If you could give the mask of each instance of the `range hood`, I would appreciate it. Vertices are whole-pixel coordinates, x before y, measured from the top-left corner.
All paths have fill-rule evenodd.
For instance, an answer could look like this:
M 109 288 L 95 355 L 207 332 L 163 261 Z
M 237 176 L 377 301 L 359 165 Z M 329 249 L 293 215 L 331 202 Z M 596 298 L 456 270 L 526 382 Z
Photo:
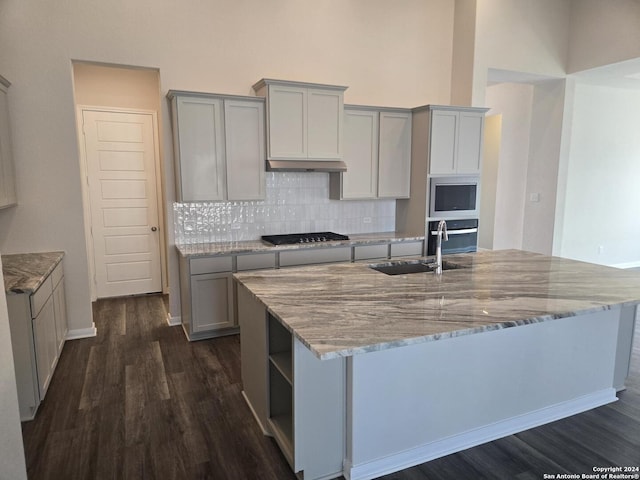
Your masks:
M 267 160 L 267 171 L 286 172 L 345 172 L 347 169 L 346 163 L 340 160 L 324 161 L 300 160 Z

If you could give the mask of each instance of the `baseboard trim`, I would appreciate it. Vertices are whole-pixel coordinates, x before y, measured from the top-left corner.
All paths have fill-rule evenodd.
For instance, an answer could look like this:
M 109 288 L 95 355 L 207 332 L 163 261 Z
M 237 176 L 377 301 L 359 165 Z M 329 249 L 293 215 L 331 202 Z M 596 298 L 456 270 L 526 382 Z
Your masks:
M 181 316 L 172 316 L 168 311 L 167 316 L 167 324 L 170 326 L 177 326 L 181 324 Z
M 609 388 L 597 392 L 508 419 L 483 427 L 437 441 L 426 444 L 373 461 L 354 466 L 346 458 L 344 464 L 344 475 L 347 480 L 369 480 L 417 465 L 485 443 L 549 423 L 564 418 L 616 401 L 615 389 Z
M 619 263 L 611 265 L 613 267 L 623 269 L 636 268 L 640 267 L 640 261 L 635 261 L 633 262 L 629 262 Z
M 94 323 L 92 323 L 92 327 L 81 329 L 77 329 L 69 330 L 66 337 L 66 340 L 73 340 L 77 339 L 88 338 L 97 336 L 97 330 Z

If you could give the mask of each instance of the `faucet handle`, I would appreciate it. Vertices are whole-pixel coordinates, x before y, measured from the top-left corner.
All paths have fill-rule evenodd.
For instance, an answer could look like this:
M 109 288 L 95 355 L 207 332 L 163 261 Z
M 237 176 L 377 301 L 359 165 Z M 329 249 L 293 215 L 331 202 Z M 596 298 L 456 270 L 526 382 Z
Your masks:
M 439 234 L 441 231 L 442 235 L 442 239 L 445 241 L 448 241 L 448 234 L 446 222 L 445 220 L 440 220 L 438 226 L 438 230 Z

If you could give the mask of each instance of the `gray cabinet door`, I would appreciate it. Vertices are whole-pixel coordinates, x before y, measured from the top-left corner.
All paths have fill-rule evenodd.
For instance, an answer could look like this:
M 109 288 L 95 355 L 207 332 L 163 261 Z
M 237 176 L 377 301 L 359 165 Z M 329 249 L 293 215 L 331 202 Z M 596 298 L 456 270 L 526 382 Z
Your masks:
M 456 172 L 456 131 L 459 117 L 457 112 L 453 111 L 433 111 L 431 116 L 430 137 L 430 155 L 429 174 L 451 174 Z
M 342 155 L 342 133 L 343 111 L 343 91 L 315 89 L 310 88 L 307 91 L 307 157 L 315 159 L 340 159 Z
M 54 311 L 53 298 L 49 297 L 37 316 L 32 320 L 38 382 L 40 400 L 44 399 L 50 383 L 57 357 L 56 333 L 55 328 L 55 315 Z
M 411 151 L 411 132 L 412 118 L 410 112 L 396 112 L 380 111 L 380 118 L 378 193 L 379 198 L 408 198 L 410 193 Z
M 460 112 L 457 154 L 457 173 L 464 174 L 479 174 L 481 170 L 481 163 L 483 143 L 484 117 L 484 112 Z
M 15 177 L 12 154 L 10 132 L 10 127 L 7 97 L 7 87 L 3 81 L 3 77 L 0 77 L 0 208 L 16 204 Z
M 265 199 L 265 168 L 264 103 L 260 101 L 225 100 L 224 105 L 227 200 L 254 200 Z
M 233 278 L 231 273 L 217 273 L 211 274 L 191 275 L 192 312 L 192 334 L 225 328 L 233 327 L 235 323 L 233 289 Z
M 342 173 L 340 199 L 364 199 L 377 197 L 378 171 L 378 112 L 369 110 L 350 110 L 345 110 L 344 125 L 344 160 L 347 165 L 347 171 Z
M 57 354 L 59 355 L 63 348 L 68 330 L 66 308 L 65 290 L 64 283 L 64 279 L 61 279 L 54 289 L 53 294 L 54 309 L 56 333 L 56 344 Z
M 307 89 L 290 86 L 270 85 L 268 96 L 268 151 L 269 159 L 298 159 L 307 157 Z
M 176 96 L 174 100 L 173 122 L 175 155 L 177 164 L 176 173 L 178 177 L 177 181 L 178 199 L 183 202 L 224 200 L 226 197 L 224 136 L 223 131 L 223 103 L 220 99 L 185 96 Z

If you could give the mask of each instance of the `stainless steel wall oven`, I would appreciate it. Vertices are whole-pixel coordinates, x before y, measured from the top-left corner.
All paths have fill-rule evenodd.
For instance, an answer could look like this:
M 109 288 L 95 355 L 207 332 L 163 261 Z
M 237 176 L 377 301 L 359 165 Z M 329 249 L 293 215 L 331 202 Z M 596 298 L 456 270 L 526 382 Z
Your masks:
M 448 235 L 448 240 L 442 242 L 442 254 L 467 253 L 477 251 L 478 235 L 478 219 L 462 219 L 460 220 L 446 220 Z M 435 255 L 436 249 L 437 230 L 439 221 L 432 221 L 428 223 L 427 236 L 427 255 Z

